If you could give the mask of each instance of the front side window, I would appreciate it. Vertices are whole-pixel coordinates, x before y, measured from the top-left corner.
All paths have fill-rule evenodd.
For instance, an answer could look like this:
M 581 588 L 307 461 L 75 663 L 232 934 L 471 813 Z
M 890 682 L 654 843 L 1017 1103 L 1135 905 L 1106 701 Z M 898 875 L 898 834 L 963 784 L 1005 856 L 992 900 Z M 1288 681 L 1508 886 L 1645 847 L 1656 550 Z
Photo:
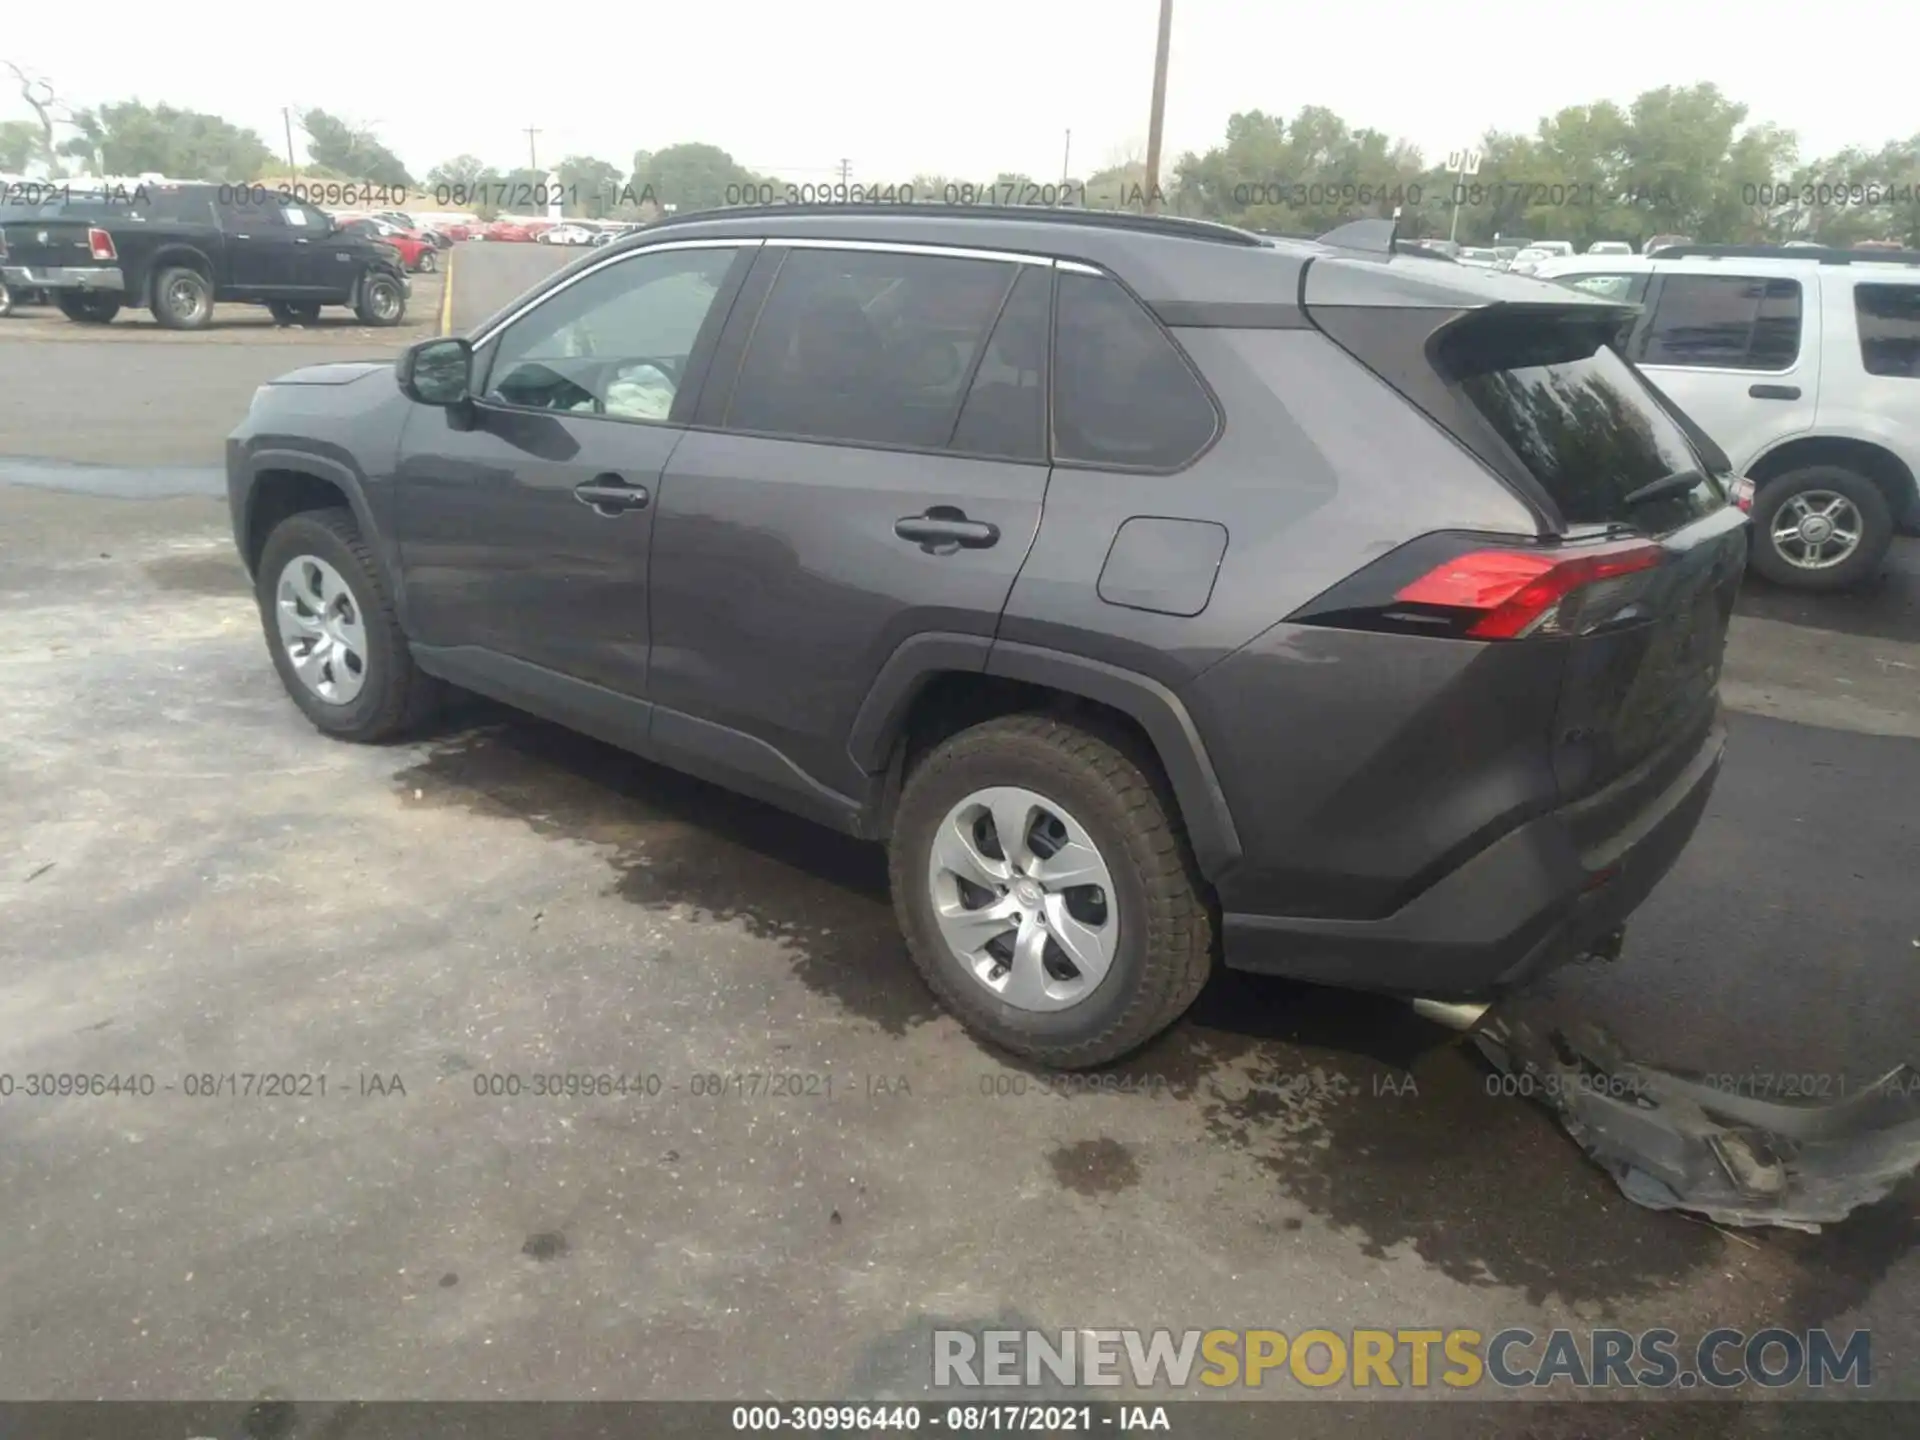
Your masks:
M 924 449 L 945 449 L 952 438 L 977 361 L 1023 266 L 998 261 L 891 252 L 807 249 L 788 254 L 754 325 L 726 414 L 726 428 L 752 433 Z
M 1872 375 L 1920 379 L 1920 284 L 1857 283 L 1853 294 L 1864 369 Z
M 1801 287 L 1795 280 L 1713 275 L 1669 275 L 1664 281 L 1639 359 L 1642 364 L 1775 371 L 1791 368 L 1798 354 L 1801 331 Z
M 648 421 L 669 420 L 697 339 L 739 251 L 737 247 L 654 251 L 633 256 L 585 275 L 517 319 L 497 339 L 482 398 L 517 407 Z
M 1171 470 L 1191 462 L 1212 440 L 1219 422 L 1213 403 L 1183 356 L 1153 318 L 1116 281 L 1100 276 L 1066 273 L 1059 276 L 1055 349 L 1053 432 L 1055 460 L 1109 468 Z

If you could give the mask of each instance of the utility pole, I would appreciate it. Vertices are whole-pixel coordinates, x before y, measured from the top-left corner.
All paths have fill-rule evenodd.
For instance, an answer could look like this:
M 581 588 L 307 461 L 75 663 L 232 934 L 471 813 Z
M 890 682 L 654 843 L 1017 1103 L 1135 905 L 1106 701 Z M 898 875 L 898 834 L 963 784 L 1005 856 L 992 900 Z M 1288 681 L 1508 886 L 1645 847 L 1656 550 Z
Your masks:
M 1170 39 L 1172 0 L 1161 0 L 1154 72 L 1145 173 L 1146 188 L 1145 207 L 1149 212 L 1158 210 L 1159 172 L 1161 155 L 1165 96 Z
M 294 146 L 291 123 L 290 107 L 282 107 L 282 113 L 290 177 L 298 178 L 298 170 L 294 153 Z
M 1070 178 L 1071 137 L 1071 130 L 1069 127 L 1065 133 L 1065 148 L 1063 156 L 1062 187 L 1066 186 Z
M 529 140 L 529 169 L 538 171 L 537 155 L 535 145 L 535 138 L 541 131 L 533 127 L 525 127 L 524 131 L 527 135 Z
M 851 160 L 843 157 L 839 163 L 839 182 L 843 191 L 848 187 L 851 168 Z

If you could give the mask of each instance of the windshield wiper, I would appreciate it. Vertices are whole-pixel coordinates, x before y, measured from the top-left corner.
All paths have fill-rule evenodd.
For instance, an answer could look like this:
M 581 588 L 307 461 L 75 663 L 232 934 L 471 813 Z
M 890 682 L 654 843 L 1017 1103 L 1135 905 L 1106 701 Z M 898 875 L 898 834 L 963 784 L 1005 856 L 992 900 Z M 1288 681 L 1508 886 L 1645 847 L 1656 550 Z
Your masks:
M 1655 499 L 1691 490 L 1706 478 L 1704 471 L 1696 466 L 1674 472 L 1628 492 L 1621 500 L 1622 505 L 1631 506 Z

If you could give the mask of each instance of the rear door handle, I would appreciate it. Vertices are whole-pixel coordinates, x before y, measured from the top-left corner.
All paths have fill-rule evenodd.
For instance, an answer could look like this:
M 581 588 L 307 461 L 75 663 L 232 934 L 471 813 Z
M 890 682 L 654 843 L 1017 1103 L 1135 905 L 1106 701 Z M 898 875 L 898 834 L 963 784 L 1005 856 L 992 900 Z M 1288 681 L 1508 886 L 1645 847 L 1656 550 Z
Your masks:
M 604 516 L 612 517 L 628 511 L 643 509 L 650 503 L 650 494 L 646 487 L 632 484 L 616 474 L 604 473 L 578 485 L 573 492 L 577 500 Z
M 947 554 L 961 548 L 977 549 L 991 547 L 997 543 L 1000 533 L 998 527 L 988 522 L 970 520 L 959 508 L 948 506 L 933 506 L 922 515 L 898 519 L 893 529 L 897 537 L 920 544 L 928 553 Z
M 1801 389 L 1796 386 L 1757 383 L 1750 386 L 1748 393 L 1752 398 L 1778 400 L 1796 400 L 1801 397 Z

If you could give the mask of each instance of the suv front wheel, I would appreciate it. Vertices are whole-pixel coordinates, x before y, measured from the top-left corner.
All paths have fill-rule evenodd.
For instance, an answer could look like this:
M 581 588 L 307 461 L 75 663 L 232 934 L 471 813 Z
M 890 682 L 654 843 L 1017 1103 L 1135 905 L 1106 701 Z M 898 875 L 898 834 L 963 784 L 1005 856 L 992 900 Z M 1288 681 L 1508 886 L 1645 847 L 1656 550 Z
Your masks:
M 1171 796 L 1147 772 L 1151 763 L 1094 731 L 1051 716 L 1024 714 L 987 721 L 945 740 L 914 767 L 902 791 L 889 846 L 892 895 L 913 961 L 936 995 L 968 1028 L 1006 1050 L 1058 1069 L 1088 1068 L 1119 1059 L 1167 1029 L 1190 1007 L 1209 977 L 1213 947 L 1211 912 Z
M 271 656 L 288 694 L 319 730 L 342 739 L 373 743 L 397 738 L 417 728 L 432 712 L 441 692 L 439 684 L 415 666 L 376 557 L 347 510 L 331 509 L 296 513 L 275 527 L 266 541 L 256 570 L 256 598 Z
M 1834 591 L 1852 587 L 1876 574 L 1893 538 L 1892 513 L 1884 495 L 1868 477 L 1836 465 L 1814 465 L 1779 475 L 1760 487 L 1753 504 L 1753 566 L 1767 578 L 1782 585 L 1809 591 Z

